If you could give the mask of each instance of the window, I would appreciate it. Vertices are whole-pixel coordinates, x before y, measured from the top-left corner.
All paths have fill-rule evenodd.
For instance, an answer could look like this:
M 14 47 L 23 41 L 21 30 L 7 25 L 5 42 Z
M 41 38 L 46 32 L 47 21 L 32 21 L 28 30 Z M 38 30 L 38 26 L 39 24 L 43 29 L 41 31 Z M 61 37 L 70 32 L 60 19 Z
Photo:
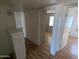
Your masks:
M 54 20 L 54 16 L 50 16 L 49 21 L 49 26 L 53 26 Z

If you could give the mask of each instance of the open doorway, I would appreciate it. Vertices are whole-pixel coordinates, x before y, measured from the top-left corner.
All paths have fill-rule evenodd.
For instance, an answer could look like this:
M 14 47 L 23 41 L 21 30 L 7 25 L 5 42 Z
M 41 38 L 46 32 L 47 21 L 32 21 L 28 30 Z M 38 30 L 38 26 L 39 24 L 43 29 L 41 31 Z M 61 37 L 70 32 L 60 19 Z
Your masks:
M 69 59 L 73 58 L 76 59 L 78 58 L 78 7 L 72 7 L 74 8 L 69 8 L 66 22 L 64 31 L 63 38 L 61 44 L 62 42 L 61 47 L 61 49 L 64 54 L 66 51 L 67 55 L 68 53 L 70 57 L 70 55 L 73 56 Z
M 16 29 L 21 30 L 22 30 L 24 37 L 25 39 L 27 36 L 26 29 L 26 25 L 25 21 L 26 23 L 25 18 L 25 13 L 21 11 L 17 11 L 13 14 L 15 14 L 15 19 L 16 25 Z
M 78 8 L 76 7 L 73 8 L 69 8 L 69 9 L 66 22 L 64 32 L 63 36 L 63 40 L 62 41 L 63 43 L 62 48 L 64 44 L 65 47 L 68 41 L 69 36 L 71 36 L 77 38 L 78 38 Z
M 54 17 L 54 13 L 47 13 L 47 17 L 49 17 L 47 19 L 48 21 L 46 25 L 45 38 L 44 45 L 45 45 L 47 50 L 50 51 L 50 45 L 52 37 L 53 29 Z M 49 51 L 49 53 L 50 53 L 50 52 Z

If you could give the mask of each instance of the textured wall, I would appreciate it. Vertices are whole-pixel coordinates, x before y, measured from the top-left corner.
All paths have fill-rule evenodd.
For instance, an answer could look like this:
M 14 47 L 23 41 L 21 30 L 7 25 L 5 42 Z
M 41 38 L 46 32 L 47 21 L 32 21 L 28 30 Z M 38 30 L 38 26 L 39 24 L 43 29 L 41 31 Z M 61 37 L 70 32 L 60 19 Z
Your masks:
M 11 53 L 10 52 L 10 47 L 11 43 L 10 45 L 11 41 L 10 43 L 10 38 L 8 34 L 8 30 L 14 28 L 15 28 L 15 22 L 14 15 L 12 13 L 10 16 L 6 13 L 9 11 L 12 11 L 12 8 L 6 6 L 0 5 L 0 54 L 4 54 L 2 55 L 7 54 Z

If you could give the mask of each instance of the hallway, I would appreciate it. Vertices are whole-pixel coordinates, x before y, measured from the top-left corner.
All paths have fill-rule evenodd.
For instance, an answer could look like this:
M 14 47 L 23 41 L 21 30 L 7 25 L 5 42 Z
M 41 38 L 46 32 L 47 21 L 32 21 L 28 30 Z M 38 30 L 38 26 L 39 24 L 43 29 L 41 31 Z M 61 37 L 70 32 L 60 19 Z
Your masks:
M 78 45 L 77 41 L 78 43 L 78 39 L 77 39 L 73 37 L 69 37 L 69 40 L 67 46 L 58 52 L 57 53 L 55 57 L 51 55 L 50 55 L 49 51 L 49 47 L 50 37 L 51 39 L 50 34 L 46 34 L 46 37 L 49 38 L 48 41 L 46 41 L 43 45 L 39 46 L 36 45 L 32 42 L 28 40 L 26 43 L 26 46 L 27 50 L 26 48 L 27 54 L 27 59 L 55 59 L 53 58 L 58 59 L 77 59 L 78 57 L 77 51 L 78 52 L 77 50 L 79 48 L 77 47 Z M 46 38 L 46 40 L 47 40 L 47 39 Z

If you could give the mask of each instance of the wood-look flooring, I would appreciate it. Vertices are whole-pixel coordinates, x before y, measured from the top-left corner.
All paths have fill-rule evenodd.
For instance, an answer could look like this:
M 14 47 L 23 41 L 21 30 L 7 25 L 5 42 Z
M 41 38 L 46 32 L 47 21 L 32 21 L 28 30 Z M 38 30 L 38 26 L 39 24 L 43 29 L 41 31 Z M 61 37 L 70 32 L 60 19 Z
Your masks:
M 28 40 L 26 42 L 26 46 L 27 50 L 26 48 L 27 55 L 27 59 L 78 59 L 78 52 L 77 54 L 78 50 L 77 51 L 78 47 L 78 43 L 76 42 L 79 40 L 73 37 L 69 37 L 69 40 L 67 46 L 61 50 L 62 51 L 57 52 L 56 56 L 54 56 L 50 55 L 49 50 L 49 44 L 51 40 L 50 41 L 50 37 L 51 39 L 50 34 L 46 34 L 47 39 L 45 40 L 47 40 L 43 45 L 39 46 L 36 45 L 32 42 Z

